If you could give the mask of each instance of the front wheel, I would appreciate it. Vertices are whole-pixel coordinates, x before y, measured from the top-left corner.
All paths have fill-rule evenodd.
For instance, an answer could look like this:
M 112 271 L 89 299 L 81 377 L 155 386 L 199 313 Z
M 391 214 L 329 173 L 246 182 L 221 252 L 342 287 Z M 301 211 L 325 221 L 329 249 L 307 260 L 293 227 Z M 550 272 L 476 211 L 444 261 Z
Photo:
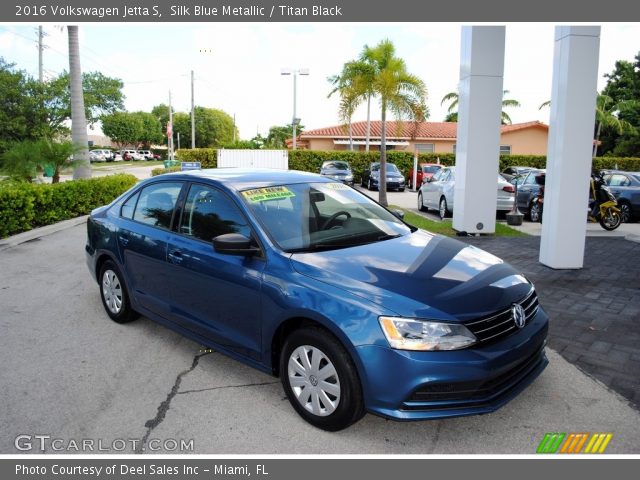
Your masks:
M 633 215 L 630 204 L 626 203 L 627 202 L 623 202 L 619 204 L 621 218 L 623 223 L 629 223 L 633 221 Z
M 447 202 L 445 197 L 440 198 L 439 209 L 439 215 L 441 220 L 443 220 L 448 217 L 449 213 L 450 213 L 448 209 Z
M 610 207 L 606 211 L 605 215 L 600 218 L 599 223 L 605 230 L 610 231 L 614 230 L 619 227 L 622 221 L 622 218 L 619 212 L 613 211 Z
M 282 385 L 292 406 L 303 419 L 318 428 L 328 431 L 339 431 L 358 421 L 365 413 L 362 391 L 359 378 L 352 360 L 342 345 L 330 334 L 319 328 L 312 327 L 293 332 L 285 341 L 280 360 L 280 374 Z
M 531 205 L 530 208 L 529 213 L 529 217 L 532 222 L 540 222 L 541 220 L 542 213 L 541 208 L 539 203 L 534 201 Z
M 423 203 L 423 199 L 422 192 L 419 192 L 418 194 L 418 198 L 417 202 L 418 206 L 418 210 L 423 212 L 427 212 L 428 210 L 428 209 Z

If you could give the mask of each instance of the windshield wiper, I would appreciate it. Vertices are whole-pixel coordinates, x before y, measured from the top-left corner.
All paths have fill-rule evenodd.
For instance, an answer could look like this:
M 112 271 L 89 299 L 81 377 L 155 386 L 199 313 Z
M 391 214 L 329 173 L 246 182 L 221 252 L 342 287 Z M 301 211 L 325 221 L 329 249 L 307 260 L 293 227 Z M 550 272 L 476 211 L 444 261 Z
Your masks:
M 382 241 L 397 238 L 402 236 L 402 234 L 384 234 L 386 235 L 379 236 L 377 239 L 377 241 Z

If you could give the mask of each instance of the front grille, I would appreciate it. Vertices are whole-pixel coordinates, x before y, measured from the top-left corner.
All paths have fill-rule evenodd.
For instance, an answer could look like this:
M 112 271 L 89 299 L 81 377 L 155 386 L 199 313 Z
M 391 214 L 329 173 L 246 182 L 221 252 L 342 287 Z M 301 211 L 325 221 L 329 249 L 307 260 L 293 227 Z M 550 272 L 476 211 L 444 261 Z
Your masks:
M 484 344 L 496 341 L 514 332 L 518 329 L 515 324 L 512 314 L 511 306 L 509 308 L 487 317 L 469 322 L 464 324 L 475 336 L 480 343 Z M 524 308 L 525 314 L 525 327 L 534 318 L 538 310 L 538 299 L 534 288 L 518 303 Z
M 485 381 L 471 382 L 457 382 L 425 384 L 419 387 L 409 398 L 407 402 L 477 401 L 482 402 L 505 390 L 510 388 L 517 384 L 533 370 L 543 359 L 543 346 L 540 346 L 535 352 L 504 373 Z M 439 403 L 432 406 L 406 406 L 402 408 L 425 410 L 432 408 L 439 409 L 443 406 Z

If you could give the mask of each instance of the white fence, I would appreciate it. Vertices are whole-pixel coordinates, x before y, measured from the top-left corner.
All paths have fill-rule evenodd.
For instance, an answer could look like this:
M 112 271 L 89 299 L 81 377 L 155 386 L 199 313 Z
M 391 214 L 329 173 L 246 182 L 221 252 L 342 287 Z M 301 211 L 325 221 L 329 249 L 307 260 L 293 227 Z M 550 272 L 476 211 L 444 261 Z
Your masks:
M 217 153 L 217 166 L 220 168 L 230 167 L 251 168 L 262 168 L 281 169 L 288 170 L 288 152 L 285 150 L 248 150 L 220 149 Z

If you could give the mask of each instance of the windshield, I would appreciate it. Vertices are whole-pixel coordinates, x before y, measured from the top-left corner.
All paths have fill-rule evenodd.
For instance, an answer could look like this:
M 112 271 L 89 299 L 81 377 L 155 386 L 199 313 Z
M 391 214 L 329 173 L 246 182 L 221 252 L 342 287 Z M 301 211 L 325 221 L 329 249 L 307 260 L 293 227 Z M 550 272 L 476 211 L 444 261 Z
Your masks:
M 433 166 L 424 166 L 423 169 L 423 173 L 435 173 L 442 168 L 440 167 L 442 166 L 435 165 L 431 165 Z
M 274 242 L 286 252 L 304 252 L 343 248 L 381 241 L 411 233 L 411 229 L 395 216 L 357 191 L 341 183 L 305 183 L 246 190 L 241 192 L 242 197 Z
M 345 170 L 349 170 L 349 166 L 347 163 L 343 162 L 325 162 L 322 166 L 323 169 L 330 169 Z
M 395 164 L 389 163 L 386 164 L 387 170 L 387 172 L 399 173 L 399 171 Z M 379 163 L 372 165 L 371 171 L 379 171 L 380 169 L 380 165 Z

